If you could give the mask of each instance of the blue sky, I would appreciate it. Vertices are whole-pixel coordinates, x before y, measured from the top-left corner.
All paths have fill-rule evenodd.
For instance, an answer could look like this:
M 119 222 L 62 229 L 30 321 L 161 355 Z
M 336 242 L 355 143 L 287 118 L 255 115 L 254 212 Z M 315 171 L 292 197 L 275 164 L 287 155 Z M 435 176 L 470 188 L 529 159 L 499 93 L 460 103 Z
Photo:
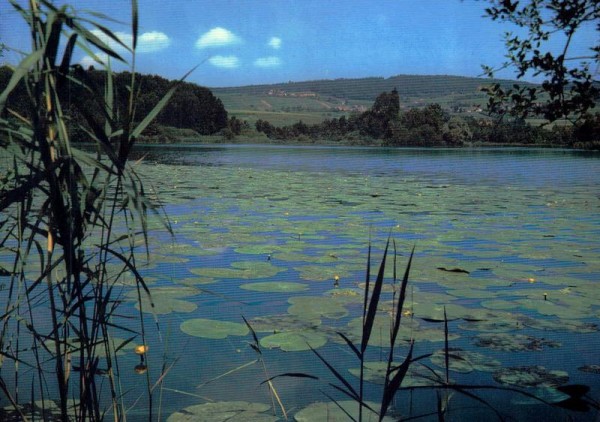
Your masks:
M 486 2 L 469 0 L 223 0 L 140 0 L 140 40 L 136 62 L 138 71 L 160 75 L 171 79 L 180 77 L 196 65 L 201 65 L 187 79 L 205 86 L 214 87 L 295 81 L 376 76 L 388 77 L 399 74 L 440 74 L 480 76 L 482 64 L 500 65 L 504 59 L 503 33 L 511 28 L 482 17 Z M 93 10 L 105 13 L 123 24 L 110 22 L 108 26 L 126 41 L 129 37 L 130 5 L 128 1 L 75 0 L 68 3 L 80 10 Z M 18 49 L 27 50 L 27 32 L 19 16 L 6 0 L 0 0 L 0 42 Z M 574 54 L 587 53 L 586 48 L 597 42 L 598 34 L 591 25 L 579 33 L 574 45 Z M 0 61 L 15 64 L 18 60 L 18 54 L 9 50 Z M 94 61 L 80 51 L 75 58 L 86 66 Z M 511 78 L 515 75 L 506 70 L 498 76 Z

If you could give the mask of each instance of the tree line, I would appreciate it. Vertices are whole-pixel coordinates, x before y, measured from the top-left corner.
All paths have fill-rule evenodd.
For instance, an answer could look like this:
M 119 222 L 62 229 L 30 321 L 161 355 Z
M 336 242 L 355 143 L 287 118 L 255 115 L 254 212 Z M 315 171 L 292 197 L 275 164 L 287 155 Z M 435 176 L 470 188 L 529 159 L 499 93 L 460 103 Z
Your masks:
M 156 118 L 155 124 L 179 128 L 191 129 L 202 135 L 215 134 L 228 126 L 228 115 L 220 99 L 214 96 L 210 90 L 192 83 L 183 82 L 178 88 L 168 103 Z M 103 125 L 103 111 L 101 101 L 105 88 L 105 72 L 90 68 L 85 70 L 79 66 L 74 66 L 71 71 L 73 81 L 82 80 L 87 83 L 67 83 L 60 87 L 59 94 L 66 113 L 72 124 L 72 136 L 74 141 L 83 141 L 87 139 L 86 130 L 90 130 L 93 125 Z M 139 89 L 135 94 L 137 101 L 135 116 L 146 116 L 171 87 L 175 83 L 159 76 L 135 74 Z M 29 107 L 25 85 L 21 82 L 12 92 L 7 101 L 7 108 L 26 118 L 33 114 Z M 130 94 L 127 88 L 132 76 L 128 71 L 115 74 L 114 80 L 115 102 L 118 110 L 126 110 Z M 10 67 L 0 67 L 0 87 L 6 87 L 13 73 Z M 9 115 L 7 110 L 0 110 L 4 115 Z M 157 127 L 148 128 L 150 132 Z M 70 101 L 76 97 L 77 101 Z
M 395 89 L 390 92 L 384 92 L 379 95 L 370 109 L 362 113 L 325 120 L 320 124 L 308 125 L 300 121 L 292 125 L 277 128 L 265 120 L 258 120 L 255 125 L 256 130 L 263 133 L 270 138 L 285 141 L 340 141 L 365 140 L 385 146 L 445 146 L 456 147 L 473 144 L 506 145 L 545 145 L 600 149 L 600 115 L 590 115 L 571 126 L 554 125 L 552 129 L 531 125 L 521 118 L 509 118 L 495 119 L 485 116 L 476 117 L 451 115 L 438 104 L 431 104 L 423 108 L 414 108 L 401 112 L 399 92 Z

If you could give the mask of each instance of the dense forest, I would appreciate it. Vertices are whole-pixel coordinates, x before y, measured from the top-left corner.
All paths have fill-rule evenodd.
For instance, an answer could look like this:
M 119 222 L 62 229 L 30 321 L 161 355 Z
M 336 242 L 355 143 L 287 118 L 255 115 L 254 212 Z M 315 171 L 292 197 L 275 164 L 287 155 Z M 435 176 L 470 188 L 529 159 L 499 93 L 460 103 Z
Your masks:
M 155 124 L 148 129 L 149 135 L 157 131 L 157 125 L 189 129 L 203 135 L 215 134 L 227 126 L 228 115 L 221 101 L 213 95 L 209 89 L 190 83 L 184 82 L 176 91 L 168 104 L 157 117 Z M 66 107 L 65 112 L 73 124 L 74 129 L 81 126 L 83 130 L 73 130 L 75 141 L 82 141 L 86 139 L 85 130 L 94 125 L 101 124 L 102 110 L 98 99 L 103 97 L 105 86 L 105 73 L 92 68 L 85 70 L 77 66 L 71 71 L 77 73 L 76 77 L 86 81 L 92 89 L 85 89 L 80 84 L 72 83 L 59 87 L 59 94 Z M 146 116 L 170 88 L 174 82 L 155 75 L 138 75 L 136 116 Z M 26 105 L 27 94 L 22 83 L 9 95 L 8 108 L 26 117 L 30 115 Z M 126 107 L 129 92 L 128 87 L 132 75 L 127 72 L 116 73 L 114 84 L 119 108 Z M 10 67 L 0 67 L 0 87 L 6 87 L 12 74 Z M 79 101 L 68 101 L 76 97 Z
M 543 127 L 531 125 L 524 120 L 512 118 L 498 119 L 479 117 L 470 117 L 452 116 L 439 105 L 434 103 L 422 108 L 414 108 L 401 112 L 399 91 L 394 89 L 390 92 L 384 92 L 379 95 L 370 109 L 362 113 L 325 120 L 320 124 L 308 125 L 300 121 L 293 125 L 281 127 L 276 127 L 263 119 L 256 122 L 256 130 L 265 134 L 270 138 L 285 141 L 311 141 L 326 140 L 349 141 L 370 140 L 374 143 L 386 146 L 446 146 L 455 147 L 475 144 L 529 146 L 560 146 L 593 149 L 600 149 L 600 115 L 596 114 L 588 116 L 575 125 L 554 125 L 551 129 Z

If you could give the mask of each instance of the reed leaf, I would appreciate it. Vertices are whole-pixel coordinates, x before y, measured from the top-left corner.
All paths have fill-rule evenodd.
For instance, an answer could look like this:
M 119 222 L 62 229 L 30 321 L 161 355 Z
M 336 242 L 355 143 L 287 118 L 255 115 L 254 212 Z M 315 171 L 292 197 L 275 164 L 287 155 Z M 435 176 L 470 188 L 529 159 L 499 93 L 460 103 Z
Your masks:
M 345 377 L 338 372 L 322 355 L 309 345 L 309 347 L 313 352 L 325 365 L 334 376 L 345 386 L 346 390 L 340 387 L 331 384 L 332 386 L 341 391 L 349 397 L 358 402 L 362 401 L 359 395 L 349 382 L 345 378 Z
M 347 336 L 340 332 L 336 332 L 346 343 L 351 350 L 352 350 L 359 360 L 362 360 L 363 356 L 363 355 L 353 343 Z
M 406 289 L 408 284 L 410 271 L 415 248 L 413 246 L 403 277 L 400 288 L 400 294 L 398 299 L 396 308 L 395 313 L 395 317 L 394 321 L 392 325 L 392 329 L 390 343 L 391 350 L 389 355 L 392 355 L 398 332 L 401 324 L 402 312 L 406 298 Z M 394 258 L 394 274 L 395 272 L 396 261 Z
M 154 107 L 144 118 L 136 127 L 132 132 L 131 136 L 134 140 L 141 135 L 141 134 L 156 117 L 160 112 L 167 104 L 178 87 L 180 83 L 184 81 L 197 67 L 196 66 L 185 74 L 178 82 L 174 84 Z
M 446 384 L 449 384 L 449 344 L 448 339 L 449 335 L 448 326 L 448 321 L 446 312 L 446 308 L 444 305 L 444 350 L 445 370 Z
M 374 323 L 383 283 L 386 259 L 389 247 L 390 239 L 388 238 L 378 273 L 368 306 L 368 308 L 363 323 L 363 329 L 360 353 L 363 355 L 368 345 Z M 368 289 L 365 287 L 365 301 L 368 294 Z M 368 286 L 369 282 L 367 278 L 366 285 Z
M 114 283 L 125 270 L 133 273 L 139 290 L 150 296 L 148 287 L 136 267 L 135 235 L 142 234 L 147 249 L 147 211 L 159 212 L 146 196 L 142 181 L 128 162 L 130 148 L 133 144 L 129 126 L 119 128 L 118 121 L 133 121 L 134 99 L 124 114 L 115 108 L 111 69 L 106 65 L 107 77 L 104 95 L 95 95 L 101 111 L 99 116 L 84 115 L 88 122 L 88 134 L 97 147 L 96 158 L 72 147 L 69 127 L 58 92 L 63 84 L 69 83 L 93 93 L 99 91 L 78 67 L 70 65 L 78 47 L 93 56 L 92 48 L 99 49 L 112 58 L 122 59 L 111 47 L 112 42 L 129 49 L 110 29 L 98 22 L 84 18 L 67 6 L 58 7 L 46 0 L 30 0 L 28 11 L 12 0 L 12 5 L 29 26 L 33 52 L 23 58 L 0 95 L 0 108 L 5 110 L 9 95 L 22 83 L 28 96 L 30 115 L 22 116 L 9 110 L 9 119 L 0 118 L 1 147 L 12 156 L 14 177 L 10 184 L 1 186 L 0 209 L 10 217 L 0 223 L 0 246 L 17 244 L 8 249 L 14 255 L 8 301 L 0 334 L 1 345 L 9 338 L 11 342 L 28 335 L 33 341 L 33 361 L 29 362 L 25 351 L 17 346 L 14 356 L 9 354 L 15 368 L 25 365 L 36 367 L 42 398 L 49 382 L 48 369 L 53 373 L 54 391 L 58 392 L 61 418 L 65 420 L 70 416 L 69 398 L 80 395 L 76 418 L 83 420 L 99 421 L 110 407 L 116 420 L 122 420 L 126 411 L 119 385 L 116 354 L 135 337 L 113 347 L 108 343 L 111 329 L 137 334 L 136 330 L 120 321 L 132 320 L 116 312 L 121 301 L 115 298 Z M 114 279 L 106 264 L 114 259 L 123 266 Z M 134 1 L 132 23 L 137 34 L 138 8 Z M 152 390 L 148 388 L 148 415 L 152 420 Z M 108 375 L 108 383 L 96 383 L 96 376 L 102 372 Z M 66 45 L 59 61 L 62 36 L 66 36 Z M 101 351 L 106 355 L 106 365 L 99 366 Z M 94 34 L 94 30 L 99 30 L 109 43 Z M 143 321 L 140 315 L 141 336 L 145 337 Z M 70 371 L 78 368 L 80 373 L 75 378 Z M 89 248 L 92 237 L 98 248 Z M 111 401 L 109 406 L 101 404 L 106 397 Z M 86 108 L 74 98 L 75 107 Z M 61 276 L 54 277 L 55 270 L 60 270 Z M 73 347 L 69 338 L 74 338 L 77 343 Z M 36 392 L 32 383 L 32 402 Z M 44 343 L 53 340 L 49 347 Z M 110 394 L 102 392 L 107 387 Z
M 366 315 L 368 307 L 368 301 L 370 290 L 370 282 L 371 260 L 371 243 L 369 242 L 368 250 L 367 255 L 367 259 L 365 279 L 365 289 L 363 307 L 363 326 L 364 324 L 364 320 L 366 319 Z
M 78 38 L 78 34 L 74 33 L 69 36 L 69 37 L 63 56 L 59 70 L 59 74 L 62 75 L 67 76 L 69 71 L 73 54 Z
M 138 30 L 138 23 L 139 19 L 138 12 L 138 5 L 137 0 L 132 0 L 132 48 L 135 52 L 137 46 Z
M 255 351 L 256 349 L 257 353 L 262 354 L 262 351 L 260 350 L 259 341 L 257 336 L 256 333 L 251 325 L 242 314 L 242 319 L 243 319 L 250 332 L 252 335 L 254 342 L 255 347 L 256 346 Z
M 354 422 L 357 422 L 355 418 L 334 398 L 325 392 L 322 391 L 322 395 L 323 394 L 339 408 L 340 408 L 345 415 L 348 416 L 349 419 Z
M 401 365 L 396 369 L 395 373 L 384 387 L 380 410 L 380 417 L 384 417 L 396 393 L 399 389 L 401 384 L 405 377 L 412 362 L 412 356 L 414 345 L 414 341 L 411 343 L 409 351 L 407 356 Z M 386 377 L 386 379 L 389 375 L 389 371 Z
M 34 51 L 27 56 L 24 60 L 20 62 L 19 66 L 15 69 L 8 83 L 5 88 L 0 95 L 0 110 L 5 108 L 7 99 L 10 94 L 16 87 L 23 77 L 27 75 L 31 68 L 35 63 L 39 62 L 44 55 L 44 49 L 39 49 Z

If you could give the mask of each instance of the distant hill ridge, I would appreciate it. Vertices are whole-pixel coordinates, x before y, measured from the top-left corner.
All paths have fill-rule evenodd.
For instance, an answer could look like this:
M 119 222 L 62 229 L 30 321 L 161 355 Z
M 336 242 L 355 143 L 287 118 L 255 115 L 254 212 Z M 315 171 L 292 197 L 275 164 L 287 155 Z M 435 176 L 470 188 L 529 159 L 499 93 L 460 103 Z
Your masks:
M 416 97 L 420 98 L 435 97 L 456 94 L 477 94 L 482 86 L 497 83 L 509 87 L 517 82 L 509 80 L 443 75 L 398 75 L 387 78 L 375 77 L 348 79 L 320 80 L 243 86 L 237 87 L 210 88 L 215 95 L 224 94 L 266 95 L 270 93 L 315 93 L 322 96 L 330 96 L 338 98 L 357 100 L 373 100 L 382 92 L 390 91 L 395 88 L 398 90 L 400 97 Z M 519 82 L 520 85 L 534 85 L 526 83 Z

